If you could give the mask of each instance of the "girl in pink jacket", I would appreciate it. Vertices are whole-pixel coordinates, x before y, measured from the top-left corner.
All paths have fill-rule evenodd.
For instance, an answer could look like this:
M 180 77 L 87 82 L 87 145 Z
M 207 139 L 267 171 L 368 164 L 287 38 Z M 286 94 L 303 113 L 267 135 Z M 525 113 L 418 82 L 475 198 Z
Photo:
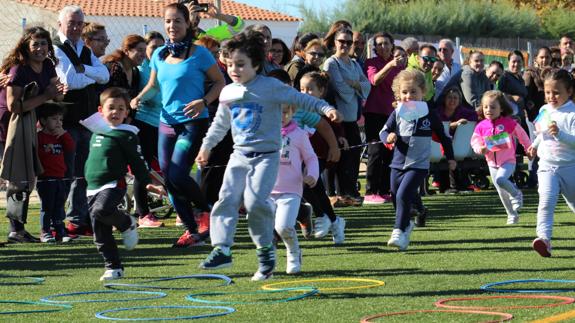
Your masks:
M 475 153 L 484 155 L 489 167 L 490 175 L 499 195 L 508 216 L 507 224 L 518 224 L 519 211 L 523 204 L 523 193 L 508 179 L 514 174 L 516 162 L 515 154 L 516 150 L 515 137 L 527 152 L 531 144 L 528 135 L 516 121 L 510 117 L 514 112 L 501 91 L 486 91 L 482 97 L 481 108 L 478 112 L 482 120 L 476 127 L 470 143 Z
M 295 274 L 301 272 L 301 252 L 295 228 L 304 184 L 314 188 L 319 176 L 319 166 L 318 159 L 310 143 L 307 132 L 301 129 L 292 119 L 296 107 L 289 105 L 284 105 L 282 109 L 282 144 L 278 176 L 270 197 L 274 202 L 276 207 L 275 218 L 275 229 L 283 241 L 286 247 L 287 263 L 286 274 Z M 302 162 L 305 168 L 302 172 Z

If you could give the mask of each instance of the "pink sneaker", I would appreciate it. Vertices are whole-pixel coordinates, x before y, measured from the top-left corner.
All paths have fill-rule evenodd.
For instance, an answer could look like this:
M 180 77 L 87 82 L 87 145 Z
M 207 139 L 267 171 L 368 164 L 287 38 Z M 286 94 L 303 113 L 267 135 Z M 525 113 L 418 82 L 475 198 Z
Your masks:
M 365 195 L 363 203 L 369 205 L 374 205 L 386 203 L 383 197 L 377 194 L 371 194 L 369 195 Z
M 385 195 L 381 195 L 381 197 L 384 201 L 384 203 L 391 203 L 392 201 L 392 196 L 389 194 L 383 194 Z
M 551 245 L 549 240 L 541 238 L 536 238 L 532 243 L 533 248 L 540 256 L 545 257 L 551 257 Z
M 146 215 L 138 219 L 138 223 L 139 227 L 144 228 L 156 228 L 164 226 L 164 223 L 158 220 L 153 214 L 149 213 Z
M 210 213 L 208 212 L 203 212 L 195 214 L 195 220 L 198 225 L 198 233 L 200 236 L 204 236 L 205 234 L 209 234 L 210 218 Z
M 180 227 L 184 226 L 184 223 L 183 222 L 179 216 L 180 215 L 176 215 L 176 220 L 175 225 L 176 227 Z

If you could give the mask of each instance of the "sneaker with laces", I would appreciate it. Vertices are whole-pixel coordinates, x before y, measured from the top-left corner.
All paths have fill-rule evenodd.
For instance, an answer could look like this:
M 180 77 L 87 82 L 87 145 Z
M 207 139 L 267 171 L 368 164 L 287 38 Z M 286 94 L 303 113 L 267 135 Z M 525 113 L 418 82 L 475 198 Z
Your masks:
M 328 216 L 324 214 L 323 216 L 315 218 L 315 226 L 314 237 L 318 239 L 325 237 L 329 232 L 331 226 L 331 222 Z
M 53 236 L 52 236 L 51 232 L 42 232 L 40 238 L 40 242 L 45 243 L 54 243 L 56 242 L 56 238 Z
M 180 227 L 184 226 L 184 223 L 183 222 L 179 216 L 180 215 L 176 215 L 176 219 L 175 224 L 176 227 Z
M 182 235 L 177 241 L 177 242 L 172 245 L 173 248 L 185 248 L 205 245 L 205 243 L 200 237 L 198 234 L 191 234 L 187 229 Z
M 256 251 L 257 256 L 259 265 L 258 271 L 252 276 L 251 281 L 261 281 L 269 279 L 273 276 L 273 271 L 275 267 L 275 248 L 271 245 L 267 247 L 257 248 Z
M 104 273 L 100 278 L 100 281 L 115 280 L 120 279 L 124 277 L 124 274 L 123 269 L 107 269 Z
M 523 195 L 521 191 L 518 191 L 517 195 L 515 196 L 510 197 L 510 201 L 512 206 L 513 211 L 517 212 L 522 208 L 523 204 Z
M 346 222 L 343 218 L 338 216 L 335 222 L 331 223 L 331 227 L 330 229 L 332 233 L 333 239 L 334 244 L 339 245 L 344 243 L 345 239 L 345 230 Z
M 206 211 L 206 212 L 195 213 L 195 220 L 198 225 L 198 234 L 201 236 L 205 236 L 209 234 L 210 226 L 210 213 Z
M 40 239 L 33 236 L 25 230 L 21 230 L 21 231 L 14 232 L 10 232 L 7 239 L 9 243 L 39 243 Z
M 211 269 L 217 269 L 228 268 L 232 266 L 232 257 L 231 252 L 226 255 L 224 251 L 220 247 L 215 247 L 207 257 L 205 260 L 200 263 L 199 268 L 208 270 Z
M 512 215 L 508 216 L 506 224 L 509 225 L 511 225 L 518 224 L 519 220 L 519 215 Z
M 545 257 L 551 257 L 551 249 L 552 249 L 550 241 L 547 239 L 540 238 L 536 238 L 532 243 L 533 248 L 540 256 Z
M 397 247 L 401 251 L 407 250 L 410 240 L 410 235 L 415 225 L 411 220 L 409 226 L 403 231 L 400 229 L 394 229 L 389 240 L 388 241 L 387 245 Z
M 296 274 L 301 272 L 302 257 L 302 253 L 300 248 L 298 250 L 294 252 L 290 252 L 288 251 L 286 255 L 287 260 L 286 273 L 289 274 Z
M 126 230 L 121 233 L 124 245 L 126 250 L 132 250 L 137 246 L 139 239 L 137 229 L 137 222 L 134 217 L 130 216 L 129 216 L 131 223 L 130 227 Z
M 160 221 L 156 218 L 156 216 L 151 213 L 149 213 L 143 217 L 139 217 L 138 222 L 138 226 L 141 228 L 154 228 L 163 227 L 164 223 Z
M 377 194 L 366 194 L 364 198 L 363 203 L 367 205 L 375 205 L 384 204 L 385 202 L 385 201 L 382 196 L 381 196 Z
M 425 227 L 426 223 L 426 219 L 428 215 L 428 211 L 427 208 L 424 207 L 423 211 L 421 212 L 417 212 L 417 214 L 415 218 L 415 226 L 420 227 Z
M 313 231 L 313 227 L 312 216 L 313 210 L 311 204 L 310 204 L 306 202 L 301 205 L 301 211 L 299 215 L 298 213 L 298 217 L 297 221 L 301 229 L 303 237 L 307 239 L 311 238 Z

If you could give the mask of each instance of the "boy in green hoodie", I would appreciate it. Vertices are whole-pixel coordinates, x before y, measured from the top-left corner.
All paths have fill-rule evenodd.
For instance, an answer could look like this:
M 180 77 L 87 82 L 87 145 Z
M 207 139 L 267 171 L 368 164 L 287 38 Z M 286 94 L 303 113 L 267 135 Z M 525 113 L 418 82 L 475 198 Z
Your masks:
M 99 280 L 103 281 L 122 278 L 124 274 L 116 242 L 112 233 L 113 226 L 117 228 L 121 233 L 125 250 L 131 250 L 135 248 L 138 242 L 136 220 L 118 208 L 126 192 L 126 185 L 125 176 L 129 165 L 132 172 L 144 185 L 149 184 L 150 180 L 145 162 L 142 156 L 137 134 L 138 128 L 123 123 L 128 114 L 128 110 L 130 99 L 126 91 L 120 88 L 113 87 L 105 90 L 100 96 L 99 117 L 95 115 L 88 119 L 100 121 L 100 128 L 90 127 L 86 120 L 82 123 L 93 132 L 90 142 L 90 149 L 87 161 L 85 165 L 85 176 L 87 183 L 87 193 L 90 216 L 94 232 L 94 241 L 98 251 L 104 258 L 106 270 Z M 154 190 L 155 186 L 147 185 L 147 189 Z

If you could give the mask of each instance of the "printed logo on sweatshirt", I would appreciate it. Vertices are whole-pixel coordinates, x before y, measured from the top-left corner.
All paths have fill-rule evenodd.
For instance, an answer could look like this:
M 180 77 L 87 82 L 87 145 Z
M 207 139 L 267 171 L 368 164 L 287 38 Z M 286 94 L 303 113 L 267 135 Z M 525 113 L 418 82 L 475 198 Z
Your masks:
M 48 144 L 44 144 L 43 147 L 44 152 L 50 154 L 55 155 L 59 155 L 63 153 L 63 148 L 62 144 L 58 143 L 50 143 Z
M 263 109 L 264 107 L 254 102 L 248 102 L 246 103 L 235 104 L 230 107 L 233 121 L 232 122 L 234 127 L 242 132 L 249 133 L 255 133 L 260 128 Z
M 495 129 L 497 132 L 501 132 L 504 131 L 505 128 L 503 124 L 500 124 L 496 126 Z
M 419 130 L 426 131 L 431 131 L 431 124 L 430 120 L 426 118 L 426 119 L 423 120 L 420 125 Z
M 291 140 L 288 136 L 284 136 L 282 139 L 282 146 L 280 156 L 280 164 L 285 165 L 291 165 L 290 155 L 290 150 L 289 148 L 291 144 Z

